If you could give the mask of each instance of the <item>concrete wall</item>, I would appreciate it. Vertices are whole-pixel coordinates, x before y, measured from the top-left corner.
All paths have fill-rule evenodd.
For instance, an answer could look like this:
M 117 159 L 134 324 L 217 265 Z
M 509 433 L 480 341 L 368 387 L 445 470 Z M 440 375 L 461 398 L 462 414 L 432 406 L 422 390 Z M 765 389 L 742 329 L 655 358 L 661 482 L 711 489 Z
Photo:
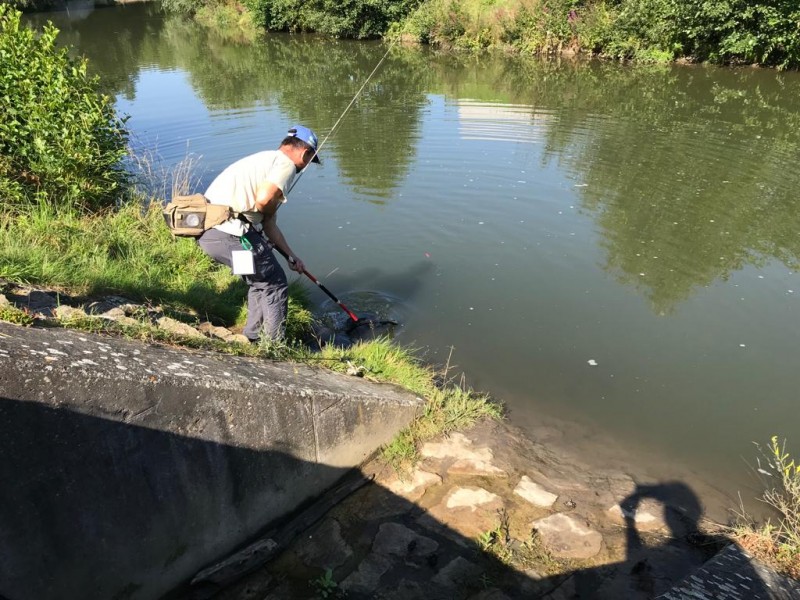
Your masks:
M 412 419 L 421 404 L 418 398 L 398 389 L 303 366 L 171 349 L 62 330 L 28 329 L 0 323 L 0 595 L 12 600 L 157 598 L 248 540 L 252 535 L 334 484 L 349 468 L 356 466 Z

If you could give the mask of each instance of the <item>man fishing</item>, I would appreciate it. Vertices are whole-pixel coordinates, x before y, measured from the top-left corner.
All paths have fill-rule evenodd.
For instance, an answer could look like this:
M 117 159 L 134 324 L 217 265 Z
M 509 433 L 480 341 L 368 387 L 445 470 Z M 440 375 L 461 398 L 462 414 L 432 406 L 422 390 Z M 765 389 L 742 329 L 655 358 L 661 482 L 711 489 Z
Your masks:
M 205 196 L 211 204 L 230 206 L 237 215 L 227 221 L 204 232 L 197 240 L 201 249 L 216 261 L 230 267 L 236 273 L 233 263 L 233 252 L 245 250 L 252 254 L 252 274 L 243 274 L 244 281 L 248 284 L 248 314 L 243 333 L 253 344 L 260 339 L 277 340 L 284 338 L 288 301 L 288 286 L 286 276 L 272 251 L 273 247 L 288 258 L 290 268 L 299 273 L 304 273 L 304 263 L 292 251 L 276 222 L 276 210 L 287 201 L 286 196 L 296 176 L 312 162 L 319 163 L 317 135 L 307 127 L 298 125 L 291 127 L 277 150 L 259 152 L 245 157 L 231 164 L 216 177 L 205 192 Z

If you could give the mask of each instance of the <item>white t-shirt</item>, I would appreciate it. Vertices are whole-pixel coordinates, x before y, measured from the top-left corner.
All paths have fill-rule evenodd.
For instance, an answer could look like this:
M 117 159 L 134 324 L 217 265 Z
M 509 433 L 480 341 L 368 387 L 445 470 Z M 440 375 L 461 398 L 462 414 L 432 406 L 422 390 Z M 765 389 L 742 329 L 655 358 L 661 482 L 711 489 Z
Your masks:
M 267 182 L 272 183 L 285 193 L 281 203 L 286 203 L 285 194 L 296 174 L 296 168 L 291 159 L 279 150 L 259 152 L 245 157 L 233 163 L 224 170 L 212 181 L 205 194 L 210 203 L 232 207 L 234 211 L 241 213 L 252 223 L 262 223 L 263 215 L 255 209 L 256 192 L 260 183 Z M 214 228 L 232 235 L 243 236 L 248 227 L 240 220 L 233 218 Z

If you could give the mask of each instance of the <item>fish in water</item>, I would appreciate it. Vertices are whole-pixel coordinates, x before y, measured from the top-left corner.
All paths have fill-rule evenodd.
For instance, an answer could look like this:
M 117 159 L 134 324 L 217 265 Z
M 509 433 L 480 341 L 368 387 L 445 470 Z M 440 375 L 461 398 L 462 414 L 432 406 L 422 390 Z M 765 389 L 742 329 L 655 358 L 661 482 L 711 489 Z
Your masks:
M 345 325 L 344 329 L 344 333 L 354 342 L 365 340 L 370 340 L 382 337 L 391 336 L 398 324 L 395 320 L 379 318 L 379 315 L 371 313 L 365 313 L 359 316 L 358 321 L 349 320 Z

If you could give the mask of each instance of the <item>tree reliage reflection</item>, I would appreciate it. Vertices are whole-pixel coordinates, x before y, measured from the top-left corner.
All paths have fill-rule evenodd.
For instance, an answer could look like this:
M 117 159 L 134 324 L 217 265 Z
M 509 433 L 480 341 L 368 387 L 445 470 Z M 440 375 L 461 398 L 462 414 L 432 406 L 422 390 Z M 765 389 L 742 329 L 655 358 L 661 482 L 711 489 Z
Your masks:
M 253 43 L 237 45 L 221 38 L 214 32 L 173 16 L 165 21 L 159 60 L 174 61 L 177 67 L 188 73 L 193 87 L 208 107 L 215 110 L 240 109 L 273 102 L 289 115 L 302 115 L 302 119 L 325 137 L 386 51 L 386 46 L 374 43 L 335 41 L 313 36 L 270 34 Z M 358 191 L 380 198 L 388 198 L 406 174 L 415 154 L 419 125 L 420 109 L 425 100 L 417 70 L 410 67 L 401 54 L 397 57 L 389 55 L 377 74 L 351 108 L 334 136 L 327 141 L 323 149 L 323 156 L 333 156 L 346 180 Z
M 800 220 L 795 191 L 800 183 L 799 170 L 786 168 L 800 155 L 800 78 L 795 73 L 679 66 L 621 66 L 615 63 L 525 60 L 448 60 L 446 69 L 435 76 L 441 94 L 530 105 L 533 111 L 552 111 L 558 117 L 547 123 L 545 160 L 556 160 L 573 175 L 585 207 L 595 215 L 607 254 L 606 269 L 617 274 L 621 282 L 637 287 L 650 301 L 655 313 L 670 312 L 696 289 L 727 277 L 747 265 L 760 265 L 776 258 L 792 269 L 798 269 Z
M 571 154 L 570 165 L 582 183 L 585 206 L 595 212 L 608 255 L 607 268 L 646 294 L 656 312 L 669 312 L 697 288 L 727 277 L 748 264 L 760 265 L 776 258 L 794 270 L 798 267 L 800 214 L 794 191 L 800 183 L 800 172 L 785 168 L 800 152 L 800 79 L 775 73 L 712 69 L 663 67 L 636 69 L 599 69 L 591 95 L 575 102 L 565 111 L 574 128 L 585 133 L 571 139 L 562 133 L 549 147 L 563 157 Z M 569 87 L 580 84 L 580 77 L 574 78 Z
M 40 29 L 50 20 L 60 31 L 56 42 L 63 47 L 71 47 L 74 56 L 86 56 L 89 60 L 89 72 L 100 75 L 100 91 L 110 95 L 122 95 L 127 98 L 134 98 L 136 79 L 142 66 L 148 64 L 146 57 L 152 52 L 150 39 L 161 37 L 164 20 L 158 3 L 145 2 L 140 4 L 115 8 L 101 7 L 76 11 L 72 4 L 62 11 L 26 14 L 23 21 L 30 26 Z
M 291 36 L 283 34 L 270 34 L 251 44 L 236 45 L 220 38 L 213 32 L 177 18 L 170 18 L 165 22 L 162 48 L 166 49 L 166 60 L 175 60 L 178 67 L 187 72 L 196 91 L 209 108 L 220 110 L 250 107 L 268 102 L 276 104 L 289 115 L 302 115 L 302 120 L 325 137 L 386 51 L 386 46 L 374 43 L 334 41 L 312 36 Z M 415 154 L 419 127 L 420 109 L 426 100 L 420 82 L 420 69 L 411 68 L 403 53 L 387 57 L 377 74 L 350 109 L 334 136 L 327 141 L 323 149 L 323 156 L 333 156 L 346 180 L 358 191 L 380 198 L 388 198 L 406 174 Z

